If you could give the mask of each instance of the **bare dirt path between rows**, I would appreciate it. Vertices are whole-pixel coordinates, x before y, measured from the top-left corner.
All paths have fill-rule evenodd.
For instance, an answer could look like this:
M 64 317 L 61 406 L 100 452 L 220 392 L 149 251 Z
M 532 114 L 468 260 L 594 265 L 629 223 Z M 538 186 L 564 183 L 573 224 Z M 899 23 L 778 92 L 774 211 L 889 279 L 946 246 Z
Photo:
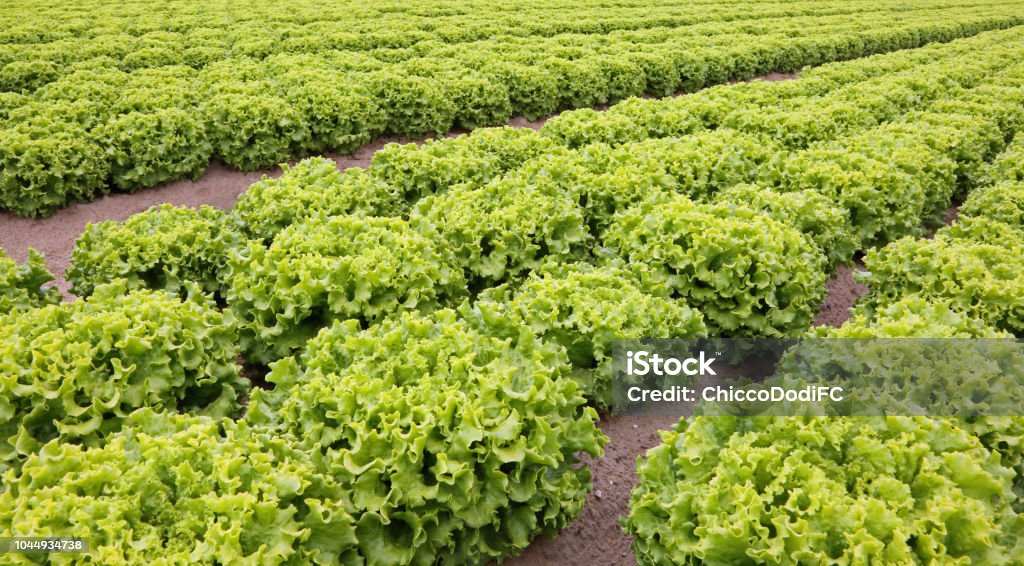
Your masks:
M 35 248 L 45 255 L 49 269 L 57 278 L 56 285 L 68 300 L 73 298 L 68 291 L 70 286 L 63 276 L 68 267 L 75 239 L 83 232 L 87 224 L 108 220 L 122 221 L 155 205 L 166 203 L 176 205 L 196 207 L 206 204 L 225 209 L 231 208 L 240 194 L 263 176 L 276 177 L 282 173 L 279 168 L 250 172 L 242 172 L 214 161 L 197 181 L 179 180 L 130 194 L 114 193 L 88 203 L 78 203 L 57 211 L 51 217 L 36 219 L 22 218 L 0 210 L 0 248 L 17 261 L 22 262 L 26 259 L 29 248 Z M 328 154 L 342 169 L 368 166 L 375 152 L 388 143 L 420 143 L 437 136 L 427 136 L 418 138 L 382 137 L 347 155 Z M 511 119 L 508 126 L 538 129 L 555 114 L 546 118 L 531 120 L 521 117 Z M 750 80 L 780 81 L 795 78 L 798 73 L 773 73 Z M 446 136 L 453 137 L 467 132 L 453 131 Z M 608 106 L 599 106 L 600 111 Z

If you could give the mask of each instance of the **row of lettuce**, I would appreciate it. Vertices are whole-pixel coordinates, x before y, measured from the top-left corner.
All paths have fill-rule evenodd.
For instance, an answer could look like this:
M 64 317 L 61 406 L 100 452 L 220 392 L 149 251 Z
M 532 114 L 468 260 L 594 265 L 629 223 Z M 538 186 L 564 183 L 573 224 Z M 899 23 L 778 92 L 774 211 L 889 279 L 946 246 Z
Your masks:
M 577 514 L 592 486 L 579 454 L 600 455 L 606 440 L 594 423 L 608 400 L 611 340 L 616 337 L 795 336 L 808 330 L 832 269 L 869 248 L 868 263 L 924 233 L 956 194 L 1013 173 L 1021 142 L 1007 144 L 1024 123 L 1024 68 L 1013 63 L 1024 35 L 1011 29 L 928 48 L 815 69 L 798 81 L 723 86 L 676 100 L 628 101 L 599 116 L 583 110 L 551 121 L 545 132 L 498 128 L 418 146 L 389 146 L 367 168 L 338 172 L 331 160 L 311 159 L 255 184 L 231 212 L 161 206 L 125 222 L 92 224 L 77 242 L 68 276 L 81 300 L 58 305 L 37 255 L 22 267 L 3 259 L 5 319 L 0 327 L 2 475 L 0 525 L 13 534 L 88 536 L 101 563 L 125 563 L 170 556 L 195 562 L 314 563 L 482 563 L 516 554 L 538 535 L 555 533 Z M 652 563 L 779 561 L 799 551 L 810 561 L 862 556 L 886 561 L 1013 558 L 1016 496 L 1003 488 L 1020 483 L 1019 456 L 1011 419 L 970 429 L 937 421 L 891 419 L 864 426 L 848 421 L 698 421 L 682 425 L 644 465 L 629 524 L 640 560 Z M 978 315 L 976 297 L 927 295 L 897 267 L 872 269 L 872 299 L 841 333 L 974 319 L 1015 332 L 1024 295 L 1016 291 L 999 254 L 971 273 L 1002 282 L 1000 300 Z M 989 201 L 1018 198 L 1008 184 L 971 193 L 963 214 L 1013 226 L 1011 216 L 989 218 Z M 268 364 L 270 389 L 251 389 L 237 362 Z M 860 484 L 885 505 L 844 492 L 862 471 L 871 481 Z M 755 461 L 742 447 L 765 454 L 764 467 L 751 471 L 738 463 Z M 822 117 L 800 137 L 791 134 L 809 114 Z M 885 302 L 887 285 L 915 296 Z M 748 126 L 730 120 L 760 114 L 771 117 Z M 778 501 L 781 487 L 795 494 L 791 506 Z M 639 127 L 622 129 L 627 114 Z
M 214 158 L 242 170 L 253 170 L 312 153 L 353 151 L 379 135 L 416 135 L 507 123 L 511 116 L 540 117 L 559 110 L 615 102 L 646 93 L 662 95 L 755 76 L 959 38 L 1023 23 L 1020 6 L 1011 2 L 1004 6 L 921 7 L 900 13 L 899 24 L 893 25 L 891 11 L 881 10 L 787 18 L 763 18 L 748 26 L 720 22 L 680 27 L 655 27 L 600 35 L 588 34 L 505 38 L 465 43 L 426 42 L 383 50 L 288 51 L 260 57 L 233 54 L 195 67 L 175 58 L 158 58 L 136 68 L 122 61 L 152 51 L 149 47 L 76 61 L 22 60 L 37 51 L 31 42 L 0 69 L 0 130 L 0 207 L 22 216 L 46 215 L 69 203 L 92 200 L 112 190 L 131 191 L 176 179 L 198 177 Z
M 874 5 L 793 3 L 761 6 L 691 6 L 665 2 L 656 6 L 618 6 L 569 3 L 508 9 L 501 6 L 475 6 L 474 13 L 427 17 L 396 11 L 382 18 L 378 6 L 347 7 L 292 3 L 285 12 L 280 6 L 255 7 L 218 22 L 207 12 L 218 7 L 202 6 L 201 22 L 192 13 L 146 10 L 142 13 L 96 5 L 90 19 L 80 17 L 87 0 L 79 0 L 74 13 L 49 14 L 45 8 L 6 26 L 0 38 L 0 91 L 30 93 L 66 75 L 82 69 L 111 68 L 129 72 L 179 64 L 197 69 L 228 59 L 265 59 L 293 55 L 356 56 L 363 66 L 375 68 L 424 56 L 455 58 L 469 62 L 498 53 L 527 64 L 544 58 L 540 52 L 571 59 L 613 53 L 618 49 L 646 51 L 645 44 L 678 51 L 688 47 L 720 48 L 741 37 L 762 36 L 768 43 L 763 48 L 784 61 L 804 50 L 809 28 L 825 27 L 813 35 L 877 28 L 894 17 L 917 20 L 918 26 L 873 47 L 888 50 L 923 40 L 912 35 L 939 33 L 923 23 L 974 19 L 986 13 L 994 21 L 1011 16 L 1020 6 L 1013 2 L 917 3 L 880 2 Z M 799 41 L 794 45 L 777 45 L 772 38 L 783 35 Z M 198 7 L 193 0 L 183 0 L 179 8 Z M 315 14 L 299 15 L 304 7 L 315 7 Z M 711 56 L 705 66 L 712 67 L 721 57 Z M 536 21 L 538 9 L 546 12 L 542 22 Z M 347 11 L 343 17 L 331 16 L 336 9 Z M 470 29 L 473 24 L 485 24 L 490 29 Z M 692 53 L 695 63 L 705 53 Z
M 33 0 L 12 0 L 11 9 L 0 16 L 2 25 L 0 60 L 4 63 L 33 57 L 66 65 L 100 56 L 119 59 L 131 51 L 156 49 L 183 52 L 182 58 L 201 64 L 209 58 L 188 54 L 204 51 L 221 55 L 232 49 L 240 55 L 261 58 L 277 53 L 314 52 L 337 50 L 377 52 L 390 49 L 412 48 L 421 43 L 454 44 L 516 38 L 541 38 L 571 34 L 605 34 L 661 28 L 691 27 L 700 34 L 722 22 L 731 22 L 735 28 L 760 29 L 792 18 L 854 15 L 874 11 L 902 13 L 931 8 L 973 8 L 984 2 L 929 3 L 881 2 L 870 5 L 845 2 L 822 3 L 805 1 L 763 5 L 693 4 L 676 0 L 652 5 L 637 1 L 609 3 L 596 1 L 524 2 L 516 6 L 490 5 L 461 1 L 422 0 L 414 4 L 371 4 L 346 1 L 327 6 L 306 0 L 279 2 L 239 2 L 232 5 L 200 4 L 192 0 L 173 0 L 159 7 L 130 4 L 115 7 L 97 0 L 79 0 L 70 4 L 39 5 Z
M 640 564 L 839 562 L 878 558 L 890 563 L 919 563 L 965 557 L 970 563 L 1016 564 L 1024 553 L 1024 418 L 1003 416 L 951 418 L 899 417 L 756 417 L 701 416 L 683 421 L 662 435 L 662 443 L 637 462 L 640 482 L 632 494 L 629 516 L 622 520 Z M 958 220 L 927 239 L 908 237 L 868 252 L 861 277 L 870 289 L 851 320 L 838 329 L 819 329 L 818 336 L 854 338 L 1002 338 L 1021 335 L 1021 274 L 1024 264 L 1024 135 L 1019 135 L 989 169 L 989 184 L 972 192 L 959 210 Z M 969 396 L 971 383 L 947 383 L 948 391 L 934 390 L 944 375 L 970 380 L 994 371 L 1020 383 L 1022 362 L 1019 347 L 979 357 L 975 347 L 946 342 L 934 346 L 952 351 L 922 356 L 920 343 L 912 349 L 921 387 L 933 390 L 921 398 L 930 404 L 945 396 Z M 890 388 L 876 383 L 870 394 L 880 403 L 913 396 L 913 387 Z M 871 345 L 886 363 L 910 351 L 883 344 Z M 831 356 L 822 362 L 834 367 L 845 358 Z

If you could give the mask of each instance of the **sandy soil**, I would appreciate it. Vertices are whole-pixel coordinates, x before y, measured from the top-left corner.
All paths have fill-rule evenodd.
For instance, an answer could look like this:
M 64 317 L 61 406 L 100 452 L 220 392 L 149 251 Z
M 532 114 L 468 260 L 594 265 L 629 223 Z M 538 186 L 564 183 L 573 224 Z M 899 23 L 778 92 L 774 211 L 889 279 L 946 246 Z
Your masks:
M 728 81 L 729 84 L 733 84 L 741 82 L 761 81 L 772 82 L 795 79 L 799 74 L 798 70 L 793 72 L 774 72 L 758 77 L 746 80 L 732 80 Z
M 849 310 L 858 298 L 868 291 L 867 287 L 854 282 L 853 277 L 854 271 L 864 269 L 863 263 L 857 262 L 854 268 L 840 267 L 835 275 L 827 283 L 827 294 L 814 320 L 815 325 L 820 325 L 837 327 L 850 318 Z
M 757 78 L 753 80 L 759 80 L 771 82 L 795 79 L 800 72 L 795 72 L 782 73 L 776 72 L 770 73 L 764 76 Z
M 631 539 L 622 532 L 618 519 L 628 513 L 629 495 L 635 484 L 635 474 L 637 457 L 661 442 L 658 431 L 670 429 L 679 419 L 672 417 L 628 416 L 606 417 L 598 425 L 610 439 L 604 457 L 590 461 L 594 487 L 577 519 L 556 538 L 535 540 L 523 554 L 502 564 L 521 566 L 542 565 L 546 566 L 591 565 L 636 565 L 630 545 Z

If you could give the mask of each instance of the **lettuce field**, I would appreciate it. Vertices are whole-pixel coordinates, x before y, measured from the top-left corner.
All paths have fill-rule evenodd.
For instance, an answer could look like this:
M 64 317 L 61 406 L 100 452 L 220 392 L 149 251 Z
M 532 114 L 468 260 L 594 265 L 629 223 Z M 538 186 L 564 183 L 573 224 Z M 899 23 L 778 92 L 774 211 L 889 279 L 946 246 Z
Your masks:
M 0 564 L 558 564 L 727 565 L 1024 564 L 1024 405 L 1019 415 L 737 416 L 629 417 L 612 414 L 616 340 L 647 338 L 1024 338 L 1024 1 L 596 1 L 210 1 L 10 0 L 0 7 Z M 18 540 L 74 538 L 88 544 L 76 553 L 17 547 Z M 1024 353 L 999 372 L 1024 374 Z

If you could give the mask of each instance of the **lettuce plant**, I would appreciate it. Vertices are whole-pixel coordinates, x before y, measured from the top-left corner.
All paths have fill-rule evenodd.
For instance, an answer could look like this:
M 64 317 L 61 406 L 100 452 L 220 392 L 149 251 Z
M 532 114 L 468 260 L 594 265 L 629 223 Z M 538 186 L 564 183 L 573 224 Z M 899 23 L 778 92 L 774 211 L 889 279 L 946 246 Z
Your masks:
M 28 96 L 13 92 L 0 92 L 0 120 L 6 121 L 11 111 L 16 110 L 30 100 Z
M 606 143 L 615 143 L 619 141 L 616 137 L 615 131 L 620 129 L 620 121 L 612 117 L 623 116 L 639 125 L 646 134 L 642 139 L 651 138 L 681 138 L 705 129 L 706 124 L 700 113 L 692 112 L 686 105 L 687 97 L 664 99 L 657 108 L 652 107 L 651 100 L 634 98 L 622 102 L 610 108 L 602 117 L 607 118 L 609 122 L 599 134 L 596 130 L 600 127 L 596 125 L 587 127 L 588 136 L 598 136 Z M 623 131 L 631 137 L 635 135 L 636 130 L 628 129 Z M 710 110 L 713 105 L 704 103 L 701 110 Z
M 13 259 L 6 257 L 4 251 L 0 248 L 0 316 L 15 310 L 21 310 L 58 303 L 60 299 L 60 292 L 54 287 L 43 287 L 48 283 L 54 280 L 54 276 L 47 270 L 45 260 L 41 253 L 33 249 L 29 249 L 27 261 L 22 265 L 18 265 Z
M 1003 182 L 977 189 L 970 194 L 959 210 L 959 218 L 965 220 L 969 218 L 987 218 L 993 220 L 1000 221 L 1015 227 L 1024 229 L 1024 180 L 1017 182 Z
M 437 234 L 445 246 L 449 247 L 465 270 L 468 281 L 480 287 L 509 282 L 526 275 L 529 271 L 547 261 L 570 261 L 587 257 L 592 239 L 585 226 L 583 211 L 568 193 L 551 183 L 533 183 L 517 178 L 496 180 L 480 188 L 469 186 L 456 187 L 443 194 L 422 199 L 413 210 L 409 222 L 424 234 Z
M 813 331 L 817 336 L 840 338 L 892 338 L 915 337 L 938 338 L 990 338 L 1009 337 L 1008 333 L 997 330 L 982 320 L 960 312 L 948 300 L 936 299 L 927 299 L 914 295 L 909 295 L 878 309 L 874 313 L 857 312 L 853 317 L 838 328 L 819 327 Z
M 53 439 L 99 445 L 105 435 L 120 428 L 125 417 L 140 406 L 162 410 L 195 411 L 216 416 L 232 414 L 238 409 L 238 397 L 246 392 L 249 384 L 239 375 L 237 337 L 233 322 L 199 293 L 184 301 L 161 291 L 139 290 L 128 292 L 128 285 L 122 279 L 99 287 L 89 299 L 7 314 L 0 329 L 0 466 L 10 466 Z
M 107 145 L 107 151 L 111 169 L 110 173 L 113 184 L 120 189 L 130 191 L 154 186 L 161 183 L 182 178 L 198 178 L 207 167 L 213 151 L 200 117 L 193 111 L 174 108 L 165 108 L 147 112 L 131 112 L 115 117 L 101 128 L 101 135 Z
M 396 70 L 373 72 L 368 75 L 368 87 L 380 107 L 386 110 L 387 118 L 387 132 L 398 135 L 421 135 L 429 133 L 442 134 L 452 128 L 458 109 L 447 95 L 439 81 L 409 74 Z
M 242 238 L 227 226 L 225 214 L 221 210 L 205 205 L 197 209 L 163 204 L 132 216 L 123 222 L 106 221 L 88 225 L 83 234 L 76 239 L 67 276 L 72 285 L 71 291 L 80 296 L 89 296 L 97 286 L 117 278 L 125 279 L 128 289 L 146 288 L 157 289 L 185 295 L 188 282 L 198 283 L 207 293 L 220 293 L 224 282 L 229 251 L 240 245 Z
M 309 136 L 302 146 L 305 151 L 320 153 L 327 151 L 351 153 L 384 131 L 386 123 L 386 114 L 366 89 L 360 85 L 349 82 L 344 73 L 335 71 L 318 73 L 307 69 L 301 69 L 285 79 L 294 79 L 294 84 L 288 88 L 284 98 L 298 111 L 309 130 Z
M 296 352 L 323 327 L 336 320 L 357 319 L 366 324 L 374 323 L 395 312 L 405 310 L 427 311 L 462 297 L 466 287 L 461 270 L 452 254 L 434 239 L 413 230 L 404 220 L 390 218 L 318 215 L 290 226 L 279 233 L 268 247 L 260 242 L 251 242 L 229 260 L 230 275 L 226 298 L 239 323 L 243 350 L 256 362 L 267 363 Z
M 714 131 L 701 132 L 689 137 L 653 139 L 623 146 L 620 152 L 630 154 L 643 154 L 649 159 L 659 164 L 677 181 L 677 191 L 697 200 L 711 200 L 718 191 L 738 184 L 755 182 L 759 177 L 774 178 L 786 155 L 778 144 L 769 138 L 722 128 Z
M 303 147 L 309 143 L 309 126 L 303 120 L 300 111 L 286 100 L 278 96 L 266 94 L 266 85 L 259 87 L 247 84 L 234 91 L 213 93 L 203 102 L 202 111 L 207 122 L 206 130 L 213 147 L 214 156 L 227 164 L 244 171 L 250 171 L 273 166 L 286 160 L 293 155 L 298 147 Z
M 481 128 L 468 135 L 430 140 L 422 144 L 388 144 L 374 154 L 369 171 L 393 186 L 407 199 L 413 202 L 425 196 L 444 192 L 450 187 L 464 184 L 481 185 L 520 165 L 529 159 L 549 151 L 553 144 L 547 137 L 527 128 L 504 128 Z
M 330 478 L 323 476 L 311 456 L 293 448 L 294 440 L 225 419 L 165 414 L 142 408 L 126 418 L 124 429 L 111 435 L 103 446 L 85 447 L 53 441 L 28 458 L 20 473 L 6 475 L 0 498 L 0 529 L 11 536 L 82 537 L 89 540 L 90 553 L 68 557 L 87 557 L 110 565 L 146 562 L 283 564 L 325 564 L 354 563 L 360 556 L 349 494 Z
M 476 331 L 449 309 L 426 315 L 402 313 L 362 331 L 355 321 L 338 322 L 312 339 L 301 356 L 277 362 L 268 377 L 275 389 L 253 393 L 246 420 L 256 426 L 268 427 L 297 438 L 297 447 L 312 454 L 324 472 L 349 494 L 360 555 L 369 562 L 385 564 L 431 563 L 482 564 L 519 553 L 539 534 L 554 535 L 578 513 L 591 486 L 589 469 L 579 461 L 578 454 L 601 455 L 607 438 L 594 425 L 597 417 L 568 376 L 568 364 L 563 350 L 535 338 L 525 327 L 518 341 L 501 339 Z
M 1010 181 L 1019 183 L 1024 182 L 1024 132 L 1018 134 L 1011 144 L 1001 153 L 996 157 L 989 167 L 986 176 L 988 180 L 992 182 L 1005 181 Z
M 0 67 L 0 88 L 5 91 L 30 93 L 56 79 L 61 75 L 61 70 L 53 61 L 35 59 L 37 60 L 22 60 L 10 62 Z
M 57 119 L 45 121 L 41 119 L 32 124 L 6 126 L 0 133 L 0 207 L 22 216 L 46 216 L 70 202 L 90 200 L 106 192 L 106 180 L 110 170 L 96 137 L 78 124 L 65 123 Z
M 730 112 L 723 118 L 722 125 L 729 128 L 770 136 L 789 148 L 802 149 L 810 147 L 817 143 L 836 139 L 848 131 L 863 129 L 874 125 L 875 119 L 871 111 L 854 102 L 825 98 L 808 100 L 795 97 L 784 105 L 769 107 L 754 105 L 745 105 Z
M 982 117 L 936 112 L 913 112 L 906 115 L 900 120 L 882 127 L 881 131 L 895 135 L 907 135 L 924 141 L 927 145 L 956 162 L 957 189 L 954 196 L 961 199 L 971 190 L 985 181 L 988 164 L 1005 146 L 1004 137 L 994 118 L 986 119 Z
M 1021 555 L 1021 519 L 1011 507 L 1017 499 L 1011 487 L 1014 472 L 972 434 L 949 419 L 894 417 L 738 417 L 716 416 L 681 420 L 673 430 L 662 433 L 662 443 L 638 461 L 639 484 L 632 493 L 629 516 L 623 521 L 626 532 L 634 537 L 633 549 L 640 564 L 721 564 L 873 562 L 914 564 L 935 562 L 1010 563 Z
M 563 113 L 547 121 L 541 129 L 540 133 L 569 148 L 579 148 L 595 143 L 605 143 L 614 145 L 646 139 L 649 135 L 643 124 L 622 113 L 613 113 L 606 116 L 600 111 L 588 108 Z
M 625 146 L 615 148 L 599 142 L 577 150 L 557 149 L 529 161 L 505 177 L 537 185 L 556 186 L 570 195 L 582 208 L 587 227 L 593 235 L 599 236 L 607 230 L 615 214 L 648 199 L 671 196 L 678 187 L 676 179 L 666 171 L 658 157 Z
M 34 93 L 36 99 L 44 101 L 72 101 L 84 99 L 100 103 L 111 108 L 117 107 L 119 95 L 123 93 L 133 76 L 113 66 L 103 67 L 102 63 L 98 68 L 86 65 L 66 73 L 58 79 L 47 84 Z
M 505 80 L 513 115 L 520 116 L 533 120 L 549 115 L 557 110 L 559 102 L 559 83 L 557 74 L 553 71 L 539 66 L 495 59 L 488 62 L 487 71 Z
M 467 70 L 455 64 L 455 69 L 439 74 L 438 78 L 442 81 L 448 97 L 455 105 L 454 126 L 467 130 L 489 126 L 497 126 L 507 123 L 512 114 L 512 107 L 507 86 L 503 82 L 490 75 Z
M 585 108 L 608 102 L 609 90 L 608 77 L 604 74 L 599 58 L 593 57 L 572 60 L 552 56 L 540 62 L 540 67 L 554 74 L 558 80 L 559 107 L 564 109 L 577 108 Z
M 942 151 L 929 145 L 920 137 L 906 132 L 890 131 L 883 127 L 869 130 L 858 136 L 838 140 L 835 145 L 847 151 L 860 153 L 878 161 L 893 165 L 912 177 L 920 184 L 924 194 L 924 206 L 922 210 L 922 219 L 930 228 L 941 225 L 949 207 L 953 194 L 957 191 L 956 162 Z
M 809 190 L 800 190 L 788 192 L 779 192 L 759 185 L 741 184 L 723 190 L 715 195 L 713 202 L 757 210 L 800 231 L 813 241 L 826 256 L 832 266 L 850 263 L 857 246 L 852 227 L 845 211 L 820 192 Z
M 477 300 L 477 309 L 502 308 L 515 320 L 527 326 L 540 338 L 565 348 L 573 368 L 573 379 L 579 382 L 585 395 L 599 410 L 606 410 L 611 406 L 612 350 L 614 340 L 630 338 L 689 338 L 707 336 L 707 330 L 701 314 L 681 301 L 646 294 L 628 270 L 613 266 L 593 267 L 582 263 L 545 265 L 513 290 L 503 287 L 486 290 Z
M 264 177 L 241 195 L 230 212 L 230 222 L 248 237 L 269 243 L 281 230 L 304 219 L 321 213 L 331 216 L 341 215 L 398 216 L 406 212 L 409 205 L 399 190 L 371 175 L 364 169 L 352 168 L 340 173 L 334 160 L 322 157 L 312 157 L 294 165 L 282 164 L 282 175 L 275 178 Z
M 998 330 L 978 319 L 966 315 L 944 300 L 927 300 L 917 296 L 909 295 L 896 302 L 879 309 L 869 316 L 860 313 L 837 329 L 815 328 L 817 336 L 840 338 L 927 338 L 990 339 L 1012 337 L 1008 332 Z M 942 364 L 946 354 L 953 357 L 946 366 L 938 368 L 931 378 L 921 383 L 931 391 L 924 393 L 928 403 L 932 408 L 948 394 L 957 395 L 956 407 L 963 407 L 968 388 L 996 374 L 997 379 L 1016 379 L 1021 367 L 1019 347 L 1015 341 L 1007 341 L 1002 349 L 997 341 L 990 341 L 975 345 L 970 342 L 950 342 L 949 353 L 940 350 L 929 357 L 929 364 Z M 985 447 L 999 454 L 1003 465 L 1014 470 L 1013 487 L 1016 497 L 1013 507 L 1019 513 L 1024 512 L 1024 442 L 1024 416 L 983 414 L 954 420 L 958 425 L 977 437 Z M 907 394 L 907 387 L 886 388 L 885 394 L 900 399 Z M 950 378 L 962 381 L 944 387 L 937 387 L 938 380 Z M 882 391 L 880 384 L 875 383 L 864 389 L 874 392 Z M 912 376 L 915 383 L 922 373 L 915 369 Z M 826 365 L 834 363 L 831 355 L 823 360 Z M 979 360 L 976 354 L 987 350 L 985 356 Z M 962 355 L 955 351 L 960 346 L 964 346 Z M 942 342 L 935 346 L 944 351 Z M 912 363 L 906 362 L 907 367 L 913 367 Z M 1011 402 L 1020 403 L 1010 397 Z
M 995 243 L 959 237 L 954 234 L 943 233 L 932 239 L 905 238 L 868 253 L 863 260 L 867 271 L 858 275 L 858 280 L 870 286 L 871 292 L 858 308 L 866 313 L 885 306 L 907 295 L 918 295 L 925 298 L 947 300 L 959 311 L 995 327 L 1019 335 L 1024 332 L 1024 282 L 1019 275 L 1024 262 L 1024 238 L 1020 237 Z
M 993 217 L 983 216 L 975 216 L 964 218 L 958 218 L 957 221 L 936 231 L 935 236 L 941 238 L 955 240 L 968 240 L 977 243 L 1009 248 L 1024 248 L 1024 227 L 1007 223 L 994 218 L 1001 215 L 997 212 Z M 1006 212 L 1012 212 L 1008 206 Z
M 895 166 L 882 162 L 863 154 L 844 150 L 821 147 L 795 153 L 786 159 L 777 186 L 785 192 L 806 189 L 819 191 L 847 211 L 859 248 L 880 245 L 907 235 L 919 234 L 926 214 L 924 189 L 917 180 Z M 773 185 L 770 180 L 765 179 L 766 184 Z
M 710 332 L 739 336 L 785 336 L 804 331 L 810 323 L 823 296 L 827 277 L 825 257 L 818 248 L 795 229 L 765 215 L 743 207 L 694 203 L 683 195 L 667 200 L 648 201 L 618 215 L 605 237 L 604 244 L 630 263 L 647 291 L 680 299 L 703 313 Z

